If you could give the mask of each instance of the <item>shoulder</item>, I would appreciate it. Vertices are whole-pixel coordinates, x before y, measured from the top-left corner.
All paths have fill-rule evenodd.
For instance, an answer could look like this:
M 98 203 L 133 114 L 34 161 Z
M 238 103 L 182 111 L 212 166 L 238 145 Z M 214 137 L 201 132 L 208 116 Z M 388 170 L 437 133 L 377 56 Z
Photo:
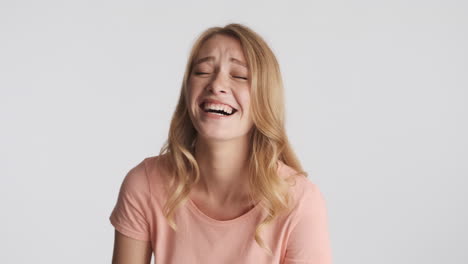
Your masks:
M 299 180 L 301 186 L 301 191 L 297 201 L 297 209 L 299 214 L 319 213 L 323 213 L 326 209 L 326 203 L 325 198 L 323 194 L 318 185 L 307 178 L 305 176 Z
M 167 157 L 158 155 L 156 156 L 149 156 L 144 158 L 129 169 L 121 185 L 121 192 L 123 192 L 133 196 L 143 196 L 159 198 L 161 196 L 165 193 L 164 183 L 168 174 L 164 163 Z
M 128 170 L 122 182 L 121 187 L 121 191 L 130 194 L 148 194 L 150 193 L 147 175 L 145 161 L 146 163 L 146 158 L 143 160 L 141 160 L 135 165 Z
M 292 183 L 290 189 L 293 191 L 294 203 L 291 213 L 289 215 L 290 226 L 287 237 L 285 258 L 283 263 L 297 263 L 298 260 L 305 263 L 332 263 L 331 248 L 330 243 L 328 223 L 328 214 L 325 199 L 318 185 L 302 174 L 297 173 L 294 169 L 283 164 L 283 174 L 288 176 Z
M 287 165 L 281 161 L 279 161 L 279 167 L 278 169 L 280 177 L 290 184 L 290 191 L 294 201 L 294 210 L 304 210 L 304 208 L 309 208 L 321 206 L 324 202 L 324 198 L 322 193 L 318 185 L 303 174 L 299 173 L 293 168 Z
M 158 155 L 146 157 L 142 162 L 144 167 L 148 185 L 151 190 L 152 195 L 159 200 L 164 199 L 167 195 L 167 186 L 171 175 L 168 164 L 169 164 L 168 154 L 164 154 L 162 155 Z
M 147 174 L 149 178 L 152 178 L 164 176 L 167 174 L 167 170 L 168 158 L 167 154 L 163 154 L 165 155 L 159 155 L 146 157 L 142 162 L 144 165 Z

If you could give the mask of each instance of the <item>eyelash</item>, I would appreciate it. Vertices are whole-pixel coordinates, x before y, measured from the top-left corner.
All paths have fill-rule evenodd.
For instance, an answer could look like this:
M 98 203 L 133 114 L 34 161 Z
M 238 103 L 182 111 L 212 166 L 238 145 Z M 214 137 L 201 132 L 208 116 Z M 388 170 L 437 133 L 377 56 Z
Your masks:
M 244 80 L 249 80 L 245 77 L 237 76 L 232 76 L 235 78 L 243 79 Z M 209 73 L 200 72 L 196 72 L 193 74 L 198 75 L 207 74 Z

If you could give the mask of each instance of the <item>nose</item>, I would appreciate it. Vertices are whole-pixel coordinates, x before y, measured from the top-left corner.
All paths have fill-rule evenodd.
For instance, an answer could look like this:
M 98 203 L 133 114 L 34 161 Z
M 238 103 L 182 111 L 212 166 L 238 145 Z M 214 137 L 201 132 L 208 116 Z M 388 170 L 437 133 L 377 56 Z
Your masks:
M 226 78 L 221 71 L 217 71 L 219 72 L 215 73 L 211 82 L 208 87 L 208 90 L 213 93 L 227 93 L 228 89 L 228 82 L 226 79 Z

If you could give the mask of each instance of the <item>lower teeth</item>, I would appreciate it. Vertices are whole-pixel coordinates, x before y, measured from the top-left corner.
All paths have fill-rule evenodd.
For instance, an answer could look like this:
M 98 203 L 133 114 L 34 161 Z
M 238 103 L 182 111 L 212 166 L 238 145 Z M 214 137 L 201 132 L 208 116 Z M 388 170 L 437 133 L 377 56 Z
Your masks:
M 229 116 L 227 115 L 215 112 L 210 112 L 217 115 L 225 116 Z

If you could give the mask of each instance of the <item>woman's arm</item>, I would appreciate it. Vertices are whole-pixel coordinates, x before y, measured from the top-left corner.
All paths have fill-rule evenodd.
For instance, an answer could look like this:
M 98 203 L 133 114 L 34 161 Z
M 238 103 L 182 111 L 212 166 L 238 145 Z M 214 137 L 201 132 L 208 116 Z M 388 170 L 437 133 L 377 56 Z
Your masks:
M 293 227 L 288 242 L 285 257 L 284 264 L 332 264 L 332 256 L 328 226 L 328 215 L 325 198 L 316 184 L 311 183 L 307 178 L 303 178 L 305 188 L 305 192 L 295 213 L 295 217 Z
M 150 218 L 152 209 L 151 200 L 151 196 L 148 179 L 147 179 L 145 163 L 142 161 L 128 172 L 123 181 L 120 188 L 116 204 L 109 218 L 110 221 L 115 228 L 114 243 L 114 248 L 112 262 L 114 264 L 150 264 L 152 253 L 151 238 L 153 234 L 150 233 L 152 219 Z
M 135 264 L 150 264 L 152 256 L 152 250 L 150 241 L 142 241 L 131 238 L 126 236 L 115 230 L 114 247 L 113 253 L 112 264 L 126 264 L 130 263 Z

